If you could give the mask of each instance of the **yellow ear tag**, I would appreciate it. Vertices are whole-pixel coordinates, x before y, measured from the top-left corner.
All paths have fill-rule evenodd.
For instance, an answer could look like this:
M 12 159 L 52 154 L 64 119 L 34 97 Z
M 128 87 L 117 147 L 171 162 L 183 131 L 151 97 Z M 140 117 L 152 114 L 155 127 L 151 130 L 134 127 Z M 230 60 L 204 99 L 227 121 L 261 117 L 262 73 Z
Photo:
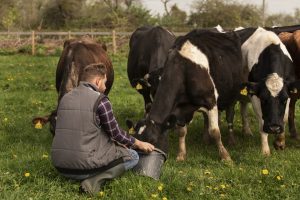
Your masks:
M 139 83 L 138 83 L 135 88 L 138 90 L 139 90 L 143 89 L 142 85 Z
M 240 94 L 246 96 L 247 96 L 248 93 L 247 88 L 246 86 L 245 88 L 240 91 Z
M 40 121 L 39 121 L 35 124 L 35 128 L 38 129 L 42 129 L 42 125 Z
M 133 135 L 134 133 L 135 132 L 133 127 L 129 129 L 129 134 Z

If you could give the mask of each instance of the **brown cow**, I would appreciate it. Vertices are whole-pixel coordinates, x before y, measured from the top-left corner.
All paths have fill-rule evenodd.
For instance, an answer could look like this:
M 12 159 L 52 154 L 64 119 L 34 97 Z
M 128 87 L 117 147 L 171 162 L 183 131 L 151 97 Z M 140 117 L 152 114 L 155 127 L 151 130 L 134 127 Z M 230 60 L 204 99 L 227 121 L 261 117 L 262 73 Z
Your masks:
M 105 94 L 108 94 L 112 86 L 114 78 L 114 72 L 112 64 L 106 52 L 106 46 L 98 43 L 88 37 L 84 37 L 80 39 L 73 39 L 65 41 L 64 48 L 59 60 L 56 71 L 56 88 L 58 95 L 58 103 L 63 96 L 68 92 L 78 85 L 82 71 L 84 67 L 90 64 L 97 63 L 102 63 L 106 66 L 107 70 L 107 76 L 106 89 Z M 56 109 L 49 116 L 43 117 L 37 117 L 32 120 L 35 125 L 38 121 L 43 124 L 44 124 L 50 121 L 50 130 L 54 136 L 56 120 Z
M 280 33 L 279 36 L 281 40 L 285 45 L 293 60 L 294 65 L 295 67 L 295 71 L 296 79 L 300 79 L 300 30 L 299 30 L 292 33 L 286 32 Z M 295 120 L 295 105 L 296 101 L 300 98 L 300 91 L 293 91 L 293 96 L 292 94 L 291 99 L 289 107 L 289 120 L 288 118 L 289 126 L 289 130 L 292 138 L 297 138 L 295 139 L 300 140 L 299 134 L 297 133 L 294 120 Z

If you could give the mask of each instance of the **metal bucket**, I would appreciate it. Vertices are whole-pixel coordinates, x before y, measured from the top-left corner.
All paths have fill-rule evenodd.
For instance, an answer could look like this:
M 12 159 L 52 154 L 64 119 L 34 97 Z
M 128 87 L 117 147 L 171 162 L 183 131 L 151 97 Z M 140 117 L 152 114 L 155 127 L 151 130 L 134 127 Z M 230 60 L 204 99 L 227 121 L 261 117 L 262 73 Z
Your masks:
M 138 151 L 139 157 L 139 161 L 137 165 L 132 170 L 141 175 L 142 175 L 150 177 L 156 180 L 159 180 L 161 173 L 161 169 L 163 165 L 167 158 L 167 155 L 162 150 L 155 148 L 152 152 L 148 154 L 148 153 Z

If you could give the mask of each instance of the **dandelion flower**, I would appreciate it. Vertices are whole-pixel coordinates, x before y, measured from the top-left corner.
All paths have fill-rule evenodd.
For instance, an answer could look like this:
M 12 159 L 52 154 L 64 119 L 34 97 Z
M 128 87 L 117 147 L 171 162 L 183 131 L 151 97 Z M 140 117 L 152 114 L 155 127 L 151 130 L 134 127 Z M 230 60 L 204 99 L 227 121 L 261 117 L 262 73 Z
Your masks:
M 277 175 L 276 178 L 279 182 L 280 181 L 283 179 L 283 176 L 279 175 Z
M 47 154 L 43 154 L 42 157 L 43 158 L 48 158 L 48 155 Z
M 153 198 L 157 198 L 158 196 L 158 194 L 151 194 L 152 199 Z
M 220 197 L 223 197 L 221 198 L 225 197 L 225 194 L 220 194 Z
M 220 185 L 221 189 L 225 189 L 227 187 L 223 184 Z
M 13 154 L 13 158 L 17 158 L 17 155 L 15 154 Z
M 268 169 L 262 169 L 261 171 L 262 175 L 269 175 L 269 173 Z
M 189 192 L 193 191 L 192 190 L 192 187 L 188 187 L 185 189 Z
M 27 171 L 24 175 L 25 177 L 29 177 L 30 175 L 29 171 L 28 173 Z
M 39 121 L 35 124 L 35 128 L 38 129 L 42 129 L 42 125 L 40 121 Z
M 161 191 L 163 190 L 163 184 L 161 184 L 158 186 L 158 190 Z
M 162 200 L 167 200 L 167 197 L 163 197 Z
M 8 121 L 8 118 L 4 118 L 3 121 L 6 122 Z
M 103 197 L 104 196 L 104 192 L 102 191 L 100 191 L 99 194 L 100 197 Z

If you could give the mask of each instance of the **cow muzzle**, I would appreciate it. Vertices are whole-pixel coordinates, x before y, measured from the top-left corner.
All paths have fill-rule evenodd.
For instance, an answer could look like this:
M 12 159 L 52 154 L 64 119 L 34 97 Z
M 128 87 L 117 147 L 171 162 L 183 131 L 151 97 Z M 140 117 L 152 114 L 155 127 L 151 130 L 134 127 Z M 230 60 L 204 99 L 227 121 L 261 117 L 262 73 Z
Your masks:
M 279 134 L 283 132 L 283 127 L 279 125 L 275 124 L 272 124 L 272 125 L 267 126 L 267 130 L 264 130 L 265 132 L 273 134 Z

